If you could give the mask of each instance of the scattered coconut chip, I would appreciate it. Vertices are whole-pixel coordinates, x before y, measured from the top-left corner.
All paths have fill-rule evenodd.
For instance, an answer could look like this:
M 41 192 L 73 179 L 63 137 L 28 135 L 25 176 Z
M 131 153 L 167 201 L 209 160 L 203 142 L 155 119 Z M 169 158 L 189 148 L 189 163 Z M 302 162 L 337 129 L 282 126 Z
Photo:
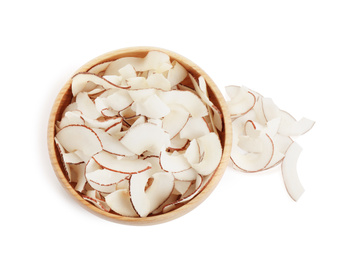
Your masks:
M 91 68 L 86 72 L 77 73 L 72 79 L 71 88 L 73 96 L 71 102 L 62 113 L 61 120 L 56 122 L 55 143 L 64 167 L 64 172 L 72 186 L 86 200 L 104 211 L 129 217 L 144 217 L 163 213 L 181 206 L 196 196 L 208 182 L 219 163 L 222 150 L 216 127 L 220 130 L 223 124 L 221 111 L 209 100 L 207 85 L 203 77 L 198 78 L 198 84 L 193 77 L 189 82 L 188 72 L 183 66 L 163 52 L 150 52 L 144 57 L 128 57 L 101 63 Z
M 296 168 L 297 159 L 301 150 L 300 146 L 293 141 L 291 136 L 298 136 L 303 134 L 310 130 L 314 125 L 314 121 L 304 118 L 298 121 L 288 113 L 278 108 L 271 98 L 264 97 L 256 92 L 243 87 L 235 86 L 228 86 L 226 91 L 231 100 L 227 103 L 232 111 L 233 131 L 233 147 L 231 153 L 231 159 L 235 169 L 245 172 L 258 172 L 267 170 L 281 164 L 282 172 L 286 188 L 292 199 L 298 200 L 304 191 L 297 175 Z
M 299 199 L 304 192 L 304 189 L 299 179 L 297 172 L 297 162 L 302 149 L 296 142 L 293 142 L 290 146 L 285 154 L 285 157 L 282 163 L 282 174 L 285 186 L 291 198 L 296 201 Z

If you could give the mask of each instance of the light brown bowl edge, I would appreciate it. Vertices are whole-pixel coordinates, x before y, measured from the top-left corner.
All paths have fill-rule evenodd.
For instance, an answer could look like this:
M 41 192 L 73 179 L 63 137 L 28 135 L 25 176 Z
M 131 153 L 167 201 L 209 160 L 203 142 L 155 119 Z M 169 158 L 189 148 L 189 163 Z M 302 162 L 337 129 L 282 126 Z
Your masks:
M 59 180 L 66 190 L 86 209 L 98 216 L 111 221 L 122 224 L 135 225 L 150 225 L 163 223 L 175 219 L 184 215 L 192 210 L 202 203 L 211 193 L 215 188 L 219 182 L 228 164 L 230 156 L 232 141 L 232 129 L 230 115 L 226 103 L 222 94 L 216 85 L 208 75 L 200 68 L 195 64 L 186 58 L 176 53 L 165 49 L 154 47 L 130 47 L 106 53 L 90 61 L 78 69 L 74 74 L 87 71 L 96 64 L 128 56 L 135 57 L 143 57 L 148 52 L 152 50 L 161 51 L 168 54 L 174 60 L 176 60 L 187 69 L 190 73 L 196 77 L 202 75 L 207 83 L 209 89 L 211 101 L 223 112 L 224 128 L 220 135 L 223 151 L 221 161 L 214 175 L 206 186 L 194 199 L 182 206 L 172 211 L 163 214 L 141 218 L 137 218 L 127 217 L 105 212 L 83 199 L 72 187 L 65 176 L 63 169 L 60 165 L 60 159 L 54 142 L 55 130 L 55 122 L 60 119 L 60 115 L 65 107 L 70 102 L 71 94 L 70 90 L 71 82 L 70 78 L 60 91 L 54 102 L 49 119 L 47 133 L 48 150 L 52 166 Z

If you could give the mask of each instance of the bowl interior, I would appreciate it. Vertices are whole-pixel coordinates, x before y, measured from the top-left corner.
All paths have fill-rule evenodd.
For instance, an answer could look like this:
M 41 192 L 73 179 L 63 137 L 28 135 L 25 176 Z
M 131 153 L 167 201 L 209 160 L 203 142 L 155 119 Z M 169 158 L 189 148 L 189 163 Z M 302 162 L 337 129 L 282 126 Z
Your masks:
M 170 51 L 158 48 L 148 47 L 133 47 L 107 53 L 96 58 L 81 67 L 75 72 L 86 72 L 91 68 L 96 65 L 104 62 L 111 61 L 124 57 L 144 57 L 149 51 L 154 50 L 161 51 L 169 55 L 172 61 L 176 59 L 190 73 L 196 78 L 203 76 L 207 84 L 209 97 L 213 104 L 217 106 L 222 113 L 224 126 L 222 132 L 218 132 L 223 150 L 221 161 L 217 169 L 204 189 L 191 201 L 176 209 L 163 214 L 141 218 L 124 217 L 113 213 L 109 213 L 105 212 L 83 199 L 67 180 L 62 164 L 61 158 L 54 141 L 55 131 L 55 123 L 60 120 L 63 112 L 72 99 L 71 86 L 71 79 L 68 80 L 59 93 L 54 103 L 50 116 L 48 128 L 48 146 L 51 163 L 58 178 L 63 185 L 82 206 L 101 217 L 105 218 L 112 221 L 124 224 L 141 225 L 145 225 L 162 223 L 174 219 L 187 213 L 204 201 L 218 183 L 224 172 L 229 160 L 230 156 L 232 137 L 230 116 L 224 99 L 218 88 L 209 76 L 200 68 L 191 61 L 180 55 Z M 190 80 L 186 80 L 183 84 L 187 85 L 193 89 Z

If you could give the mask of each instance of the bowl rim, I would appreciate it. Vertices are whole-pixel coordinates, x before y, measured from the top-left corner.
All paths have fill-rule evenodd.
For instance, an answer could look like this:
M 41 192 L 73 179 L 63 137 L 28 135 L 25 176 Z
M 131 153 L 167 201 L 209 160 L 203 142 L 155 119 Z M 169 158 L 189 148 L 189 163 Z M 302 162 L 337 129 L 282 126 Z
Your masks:
M 61 184 L 81 206 L 98 216 L 111 221 L 122 224 L 135 225 L 150 225 L 163 223 L 180 217 L 191 211 L 199 205 L 208 197 L 218 184 L 224 173 L 229 161 L 232 143 L 232 130 L 230 114 L 227 107 L 224 97 L 217 86 L 213 81 L 201 68 L 191 61 L 181 55 L 163 48 L 143 46 L 124 48 L 108 52 L 97 57 L 91 60 L 79 68 L 74 74 L 87 71 L 94 66 L 105 61 L 114 60 L 120 57 L 133 56 L 141 54 L 145 54 L 150 51 L 159 51 L 168 54 L 172 60 L 176 60 L 190 72 L 194 75 L 203 75 L 204 79 L 216 98 L 219 104 L 218 108 L 220 109 L 223 115 L 224 138 L 223 151 L 220 163 L 218 167 L 204 188 L 191 200 L 178 208 L 168 212 L 157 215 L 145 217 L 127 217 L 116 214 L 103 211 L 82 198 L 79 194 L 70 184 L 64 174 L 64 172 L 57 159 L 56 148 L 54 140 L 55 134 L 55 124 L 58 109 L 64 96 L 71 86 L 71 78 L 66 82 L 59 92 L 53 104 L 48 121 L 47 138 L 48 150 L 50 159 L 53 169 Z

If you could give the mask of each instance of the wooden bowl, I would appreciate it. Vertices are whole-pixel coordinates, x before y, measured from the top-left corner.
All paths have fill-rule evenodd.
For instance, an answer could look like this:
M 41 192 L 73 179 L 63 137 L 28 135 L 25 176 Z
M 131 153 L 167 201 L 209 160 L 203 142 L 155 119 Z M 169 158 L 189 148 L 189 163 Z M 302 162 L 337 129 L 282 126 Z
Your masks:
M 83 199 L 78 192 L 74 190 L 66 177 L 62 164 L 59 153 L 54 141 L 55 133 L 55 123 L 61 119 L 62 113 L 66 106 L 70 103 L 72 98 L 71 87 L 71 79 L 68 80 L 59 93 L 53 105 L 49 120 L 48 129 L 48 147 L 51 163 L 56 174 L 61 183 L 80 204 L 93 213 L 99 216 L 117 223 L 133 225 L 148 225 L 157 224 L 169 221 L 179 217 L 192 210 L 205 200 L 214 189 L 219 182 L 224 172 L 229 160 L 230 156 L 232 140 L 232 129 L 231 122 L 226 103 L 221 93 L 218 88 L 209 76 L 200 68 L 196 64 L 176 53 L 163 49 L 151 47 L 131 47 L 110 52 L 102 55 L 90 61 L 75 72 L 85 72 L 97 64 L 108 61 L 112 61 L 122 57 L 144 57 L 149 51 L 154 50 L 161 51 L 169 55 L 172 60 L 176 60 L 182 65 L 195 77 L 203 76 L 208 86 L 208 92 L 210 96 L 210 100 L 216 105 L 223 114 L 224 130 L 219 133 L 223 150 L 221 161 L 217 169 L 204 189 L 194 198 L 191 201 L 176 209 L 163 214 L 143 218 L 127 217 L 112 213 L 105 212 Z

